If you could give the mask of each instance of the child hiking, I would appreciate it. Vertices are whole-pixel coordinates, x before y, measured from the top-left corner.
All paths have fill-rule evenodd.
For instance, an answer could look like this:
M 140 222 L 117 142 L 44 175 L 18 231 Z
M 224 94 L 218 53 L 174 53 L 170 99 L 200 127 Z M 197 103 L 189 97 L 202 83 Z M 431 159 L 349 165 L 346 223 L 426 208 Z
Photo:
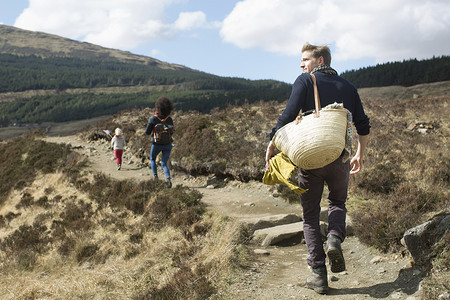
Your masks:
M 115 131 L 115 135 L 112 139 L 111 141 L 111 145 L 113 148 L 117 166 L 117 170 L 120 170 L 121 168 L 123 151 L 126 144 L 126 142 L 123 136 L 122 130 L 120 128 L 116 128 Z
M 152 143 L 150 155 L 151 168 L 155 179 L 158 179 L 156 159 L 158 154 L 162 152 L 161 165 L 165 175 L 167 187 L 171 187 L 172 186 L 169 168 L 167 163 L 169 159 L 172 148 L 172 135 L 174 131 L 173 121 L 170 115 L 173 109 L 173 103 L 168 97 L 161 97 L 157 99 L 155 106 L 156 108 L 155 115 L 151 116 L 148 121 L 145 132 L 147 135 L 151 135 L 151 143 Z

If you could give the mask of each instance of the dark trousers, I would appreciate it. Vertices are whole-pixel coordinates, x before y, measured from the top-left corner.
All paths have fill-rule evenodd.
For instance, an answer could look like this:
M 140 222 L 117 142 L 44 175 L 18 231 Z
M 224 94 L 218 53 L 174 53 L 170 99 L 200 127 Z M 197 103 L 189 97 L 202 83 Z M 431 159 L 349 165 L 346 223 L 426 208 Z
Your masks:
M 303 226 L 305 239 L 309 254 L 307 261 L 308 265 L 314 268 L 324 265 L 326 256 L 323 247 L 323 242 L 319 224 L 320 212 L 320 204 L 325 183 L 327 184 L 329 192 L 328 197 L 328 235 L 336 235 L 343 241 L 346 235 L 345 223 L 346 217 L 346 208 L 345 204 L 347 197 L 348 186 L 350 166 L 349 161 L 342 162 L 342 155 L 334 162 L 324 167 L 318 169 L 308 170 L 300 169 L 298 178 L 300 187 L 309 190 L 301 195 L 301 203 L 303 210 Z

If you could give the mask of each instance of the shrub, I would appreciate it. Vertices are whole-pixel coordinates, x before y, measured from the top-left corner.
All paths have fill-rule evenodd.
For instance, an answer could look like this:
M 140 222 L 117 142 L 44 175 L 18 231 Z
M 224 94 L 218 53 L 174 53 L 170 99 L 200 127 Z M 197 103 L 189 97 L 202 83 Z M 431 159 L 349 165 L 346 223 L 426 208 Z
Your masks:
M 422 289 L 422 299 L 440 299 L 440 295 L 441 295 L 450 290 L 450 278 L 448 275 L 450 268 L 450 232 L 448 232 L 442 237 L 441 241 L 434 246 L 434 251 L 436 255 L 436 259 L 433 261 L 430 276 L 425 279 L 421 285 Z
M 34 198 L 27 192 L 25 192 L 22 196 L 20 201 L 16 206 L 17 209 L 24 208 L 31 206 L 33 204 Z
M 137 296 L 135 299 L 143 300 L 146 299 L 159 299 L 163 300 L 165 299 L 169 300 L 176 299 L 196 299 L 200 300 L 209 298 L 216 290 L 208 279 L 207 276 L 208 273 L 202 274 L 202 268 L 198 269 L 196 274 L 187 266 L 181 266 L 168 283 L 159 288 L 151 288 L 142 295 Z
M 361 241 L 373 246 L 382 251 L 397 250 L 401 248 L 400 240 L 406 230 L 417 225 L 421 222 L 424 222 L 428 212 L 436 211 L 445 205 L 446 199 L 433 190 L 430 191 L 422 190 L 417 187 L 407 183 L 403 183 L 392 194 L 375 197 L 366 203 L 363 208 L 352 213 L 353 222 L 355 229 L 355 234 L 359 237 Z
M 31 250 L 41 254 L 45 252 L 48 248 L 48 243 L 50 239 L 47 233 L 47 226 L 38 224 L 33 224 L 32 226 L 28 225 L 22 225 L 10 235 L 1 241 L 0 245 L 0 249 L 9 253 L 13 253 L 18 252 L 25 249 Z
M 388 194 L 392 192 L 401 181 L 400 175 L 394 173 L 394 169 L 396 169 L 396 166 L 391 164 L 382 164 L 380 163 L 371 168 L 367 169 L 362 175 L 358 183 L 358 187 L 366 190 L 371 193 Z
M 177 228 L 180 227 L 185 233 L 188 232 L 190 226 L 198 221 L 206 210 L 205 204 L 200 201 L 201 195 L 197 190 L 191 190 L 187 191 L 179 186 L 172 190 L 171 193 L 158 193 L 150 204 L 147 213 L 149 216 L 149 220 L 155 228 L 160 228 L 166 224 Z
M 97 252 L 99 247 L 95 244 L 87 242 L 81 242 L 78 244 L 76 244 L 74 252 L 75 252 L 75 257 L 77 262 L 81 263 L 92 258 Z
M 9 140 L 7 143 L 0 144 L 0 205 L 4 202 L 12 188 L 21 189 L 33 182 L 37 172 L 49 173 L 54 172 L 59 168 L 64 168 L 66 165 L 71 152 L 68 146 L 64 145 L 49 143 L 36 139 L 36 133 L 32 133 Z

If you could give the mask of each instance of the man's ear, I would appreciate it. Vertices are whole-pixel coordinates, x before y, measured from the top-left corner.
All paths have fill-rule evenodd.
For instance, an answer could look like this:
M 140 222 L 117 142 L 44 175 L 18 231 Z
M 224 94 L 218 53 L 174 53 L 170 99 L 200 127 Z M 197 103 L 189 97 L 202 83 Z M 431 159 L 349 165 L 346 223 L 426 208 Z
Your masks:
M 319 65 L 321 65 L 325 64 L 323 56 L 320 56 L 318 60 L 319 60 Z

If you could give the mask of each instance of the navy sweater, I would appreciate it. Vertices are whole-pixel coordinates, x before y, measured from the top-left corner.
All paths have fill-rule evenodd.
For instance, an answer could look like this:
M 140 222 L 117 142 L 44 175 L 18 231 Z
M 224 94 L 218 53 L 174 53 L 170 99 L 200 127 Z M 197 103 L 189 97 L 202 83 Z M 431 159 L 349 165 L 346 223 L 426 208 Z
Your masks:
M 340 76 L 327 74 L 320 72 L 315 72 L 316 79 L 319 93 L 321 107 L 324 107 L 335 102 L 339 103 L 343 103 L 344 107 L 352 113 L 353 123 L 359 135 L 367 135 L 370 131 L 370 127 L 369 119 L 365 113 L 358 93 L 355 87 L 349 82 Z M 294 120 L 298 115 L 300 111 L 304 112 L 315 109 L 313 81 L 309 73 L 303 73 L 298 77 L 294 83 L 289 100 L 285 109 L 279 117 L 276 126 L 271 130 L 270 139 L 272 139 L 276 131 L 288 123 Z

